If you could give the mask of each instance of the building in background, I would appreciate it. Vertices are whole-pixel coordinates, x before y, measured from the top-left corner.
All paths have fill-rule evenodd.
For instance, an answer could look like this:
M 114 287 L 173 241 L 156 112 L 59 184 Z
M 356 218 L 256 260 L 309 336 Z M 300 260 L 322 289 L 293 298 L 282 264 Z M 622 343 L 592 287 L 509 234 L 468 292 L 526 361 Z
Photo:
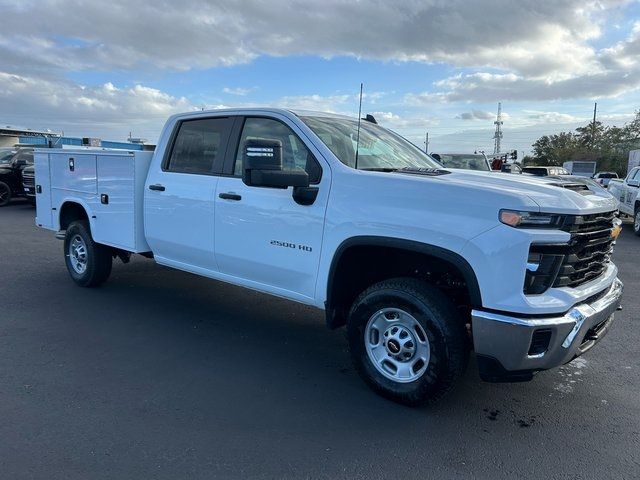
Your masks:
M 134 150 L 154 150 L 155 146 L 147 144 L 141 139 L 132 138 L 128 141 L 123 142 L 102 140 L 98 138 L 80 137 L 68 137 L 48 130 L 42 131 L 15 128 L 6 126 L 8 127 L 0 127 L 0 147 L 12 147 L 18 145 L 24 145 L 56 148 L 75 147 L 80 147 L 84 146 L 89 147 Z

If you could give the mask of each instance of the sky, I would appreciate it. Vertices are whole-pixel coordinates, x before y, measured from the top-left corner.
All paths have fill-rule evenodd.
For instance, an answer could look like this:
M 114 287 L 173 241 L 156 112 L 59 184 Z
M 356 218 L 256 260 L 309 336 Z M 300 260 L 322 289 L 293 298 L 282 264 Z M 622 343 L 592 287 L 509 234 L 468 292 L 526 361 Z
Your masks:
M 504 135 L 501 149 L 530 153 L 532 143 L 542 135 L 573 129 L 590 121 L 597 101 L 599 120 L 608 125 L 624 125 L 640 107 L 640 2 L 627 0 L 419 0 L 390 1 L 342 0 L 303 1 L 117 0 L 0 0 L 0 124 L 123 141 L 130 133 L 155 143 L 166 118 L 175 112 L 243 106 L 272 106 L 357 115 L 360 83 L 364 84 L 363 113 L 372 113 L 381 125 L 394 129 L 422 148 L 428 131 L 430 152 L 493 151 L 494 123 L 498 102 L 502 102 Z

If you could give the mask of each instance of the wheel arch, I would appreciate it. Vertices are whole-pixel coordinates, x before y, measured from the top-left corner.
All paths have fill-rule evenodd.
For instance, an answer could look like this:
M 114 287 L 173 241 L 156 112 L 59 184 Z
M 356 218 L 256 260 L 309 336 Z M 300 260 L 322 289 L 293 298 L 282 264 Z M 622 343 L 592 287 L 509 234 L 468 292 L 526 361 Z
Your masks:
M 89 215 L 89 211 L 88 206 L 78 199 L 65 199 L 59 208 L 58 221 L 59 230 L 66 230 L 73 221 L 82 220 L 87 220 L 90 224 L 90 229 L 92 226 L 91 218 Z
M 393 255 L 400 255 L 405 259 L 416 258 L 432 264 L 436 264 L 440 267 L 451 266 L 458 275 L 463 279 L 471 307 L 480 307 L 482 303 L 481 293 L 476 274 L 470 264 L 460 255 L 445 248 L 417 241 L 379 236 L 356 236 L 343 241 L 336 250 L 332 259 L 327 280 L 327 285 L 325 307 L 327 326 L 333 330 L 345 324 L 348 309 L 344 303 L 353 296 L 353 291 L 346 294 L 340 289 L 346 286 L 342 276 L 346 275 L 344 269 L 350 267 L 347 261 L 356 251 L 368 250 L 370 253 L 364 253 L 365 257 L 378 255 L 382 253 Z M 383 270 L 376 281 L 387 277 Z M 389 272 L 389 276 L 395 276 L 396 272 Z

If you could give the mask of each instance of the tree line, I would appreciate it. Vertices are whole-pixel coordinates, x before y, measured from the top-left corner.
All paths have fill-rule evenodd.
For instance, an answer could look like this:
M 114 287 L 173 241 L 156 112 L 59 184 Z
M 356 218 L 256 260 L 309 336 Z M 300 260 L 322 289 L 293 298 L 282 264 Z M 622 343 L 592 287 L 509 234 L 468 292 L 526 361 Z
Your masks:
M 526 165 L 561 166 L 564 162 L 574 160 L 597 161 L 597 171 L 614 171 L 623 176 L 626 175 L 629 150 L 640 148 L 640 110 L 637 110 L 633 120 L 621 127 L 604 125 L 598 121 L 589 123 L 588 125 L 576 128 L 574 132 L 562 132 L 557 134 L 541 136 L 533 145 L 533 156 L 525 156 L 522 162 Z

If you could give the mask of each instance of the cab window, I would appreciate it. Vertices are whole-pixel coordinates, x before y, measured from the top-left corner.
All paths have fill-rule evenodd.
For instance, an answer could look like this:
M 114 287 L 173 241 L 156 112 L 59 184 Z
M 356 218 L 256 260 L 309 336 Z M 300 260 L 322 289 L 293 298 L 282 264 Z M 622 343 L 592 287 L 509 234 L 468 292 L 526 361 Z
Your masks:
M 282 144 L 283 166 L 284 170 L 304 170 L 308 173 L 310 185 L 319 183 L 322 171 L 320 166 L 315 158 L 302 141 L 288 126 L 277 120 L 265 118 L 246 118 L 244 124 L 237 151 L 234 167 L 234 176 L 242 176 L 242 161 L 245 143 L 250 140 L 279 140 Z
M 220 163 L 224 155 L 230 128 L 230 121 L 226 118 L 210 118 L 184 121 L 180 124 L 164 169 L 171 172 L 199 174 L 213 174 L 214 163 L 217 159 Z

